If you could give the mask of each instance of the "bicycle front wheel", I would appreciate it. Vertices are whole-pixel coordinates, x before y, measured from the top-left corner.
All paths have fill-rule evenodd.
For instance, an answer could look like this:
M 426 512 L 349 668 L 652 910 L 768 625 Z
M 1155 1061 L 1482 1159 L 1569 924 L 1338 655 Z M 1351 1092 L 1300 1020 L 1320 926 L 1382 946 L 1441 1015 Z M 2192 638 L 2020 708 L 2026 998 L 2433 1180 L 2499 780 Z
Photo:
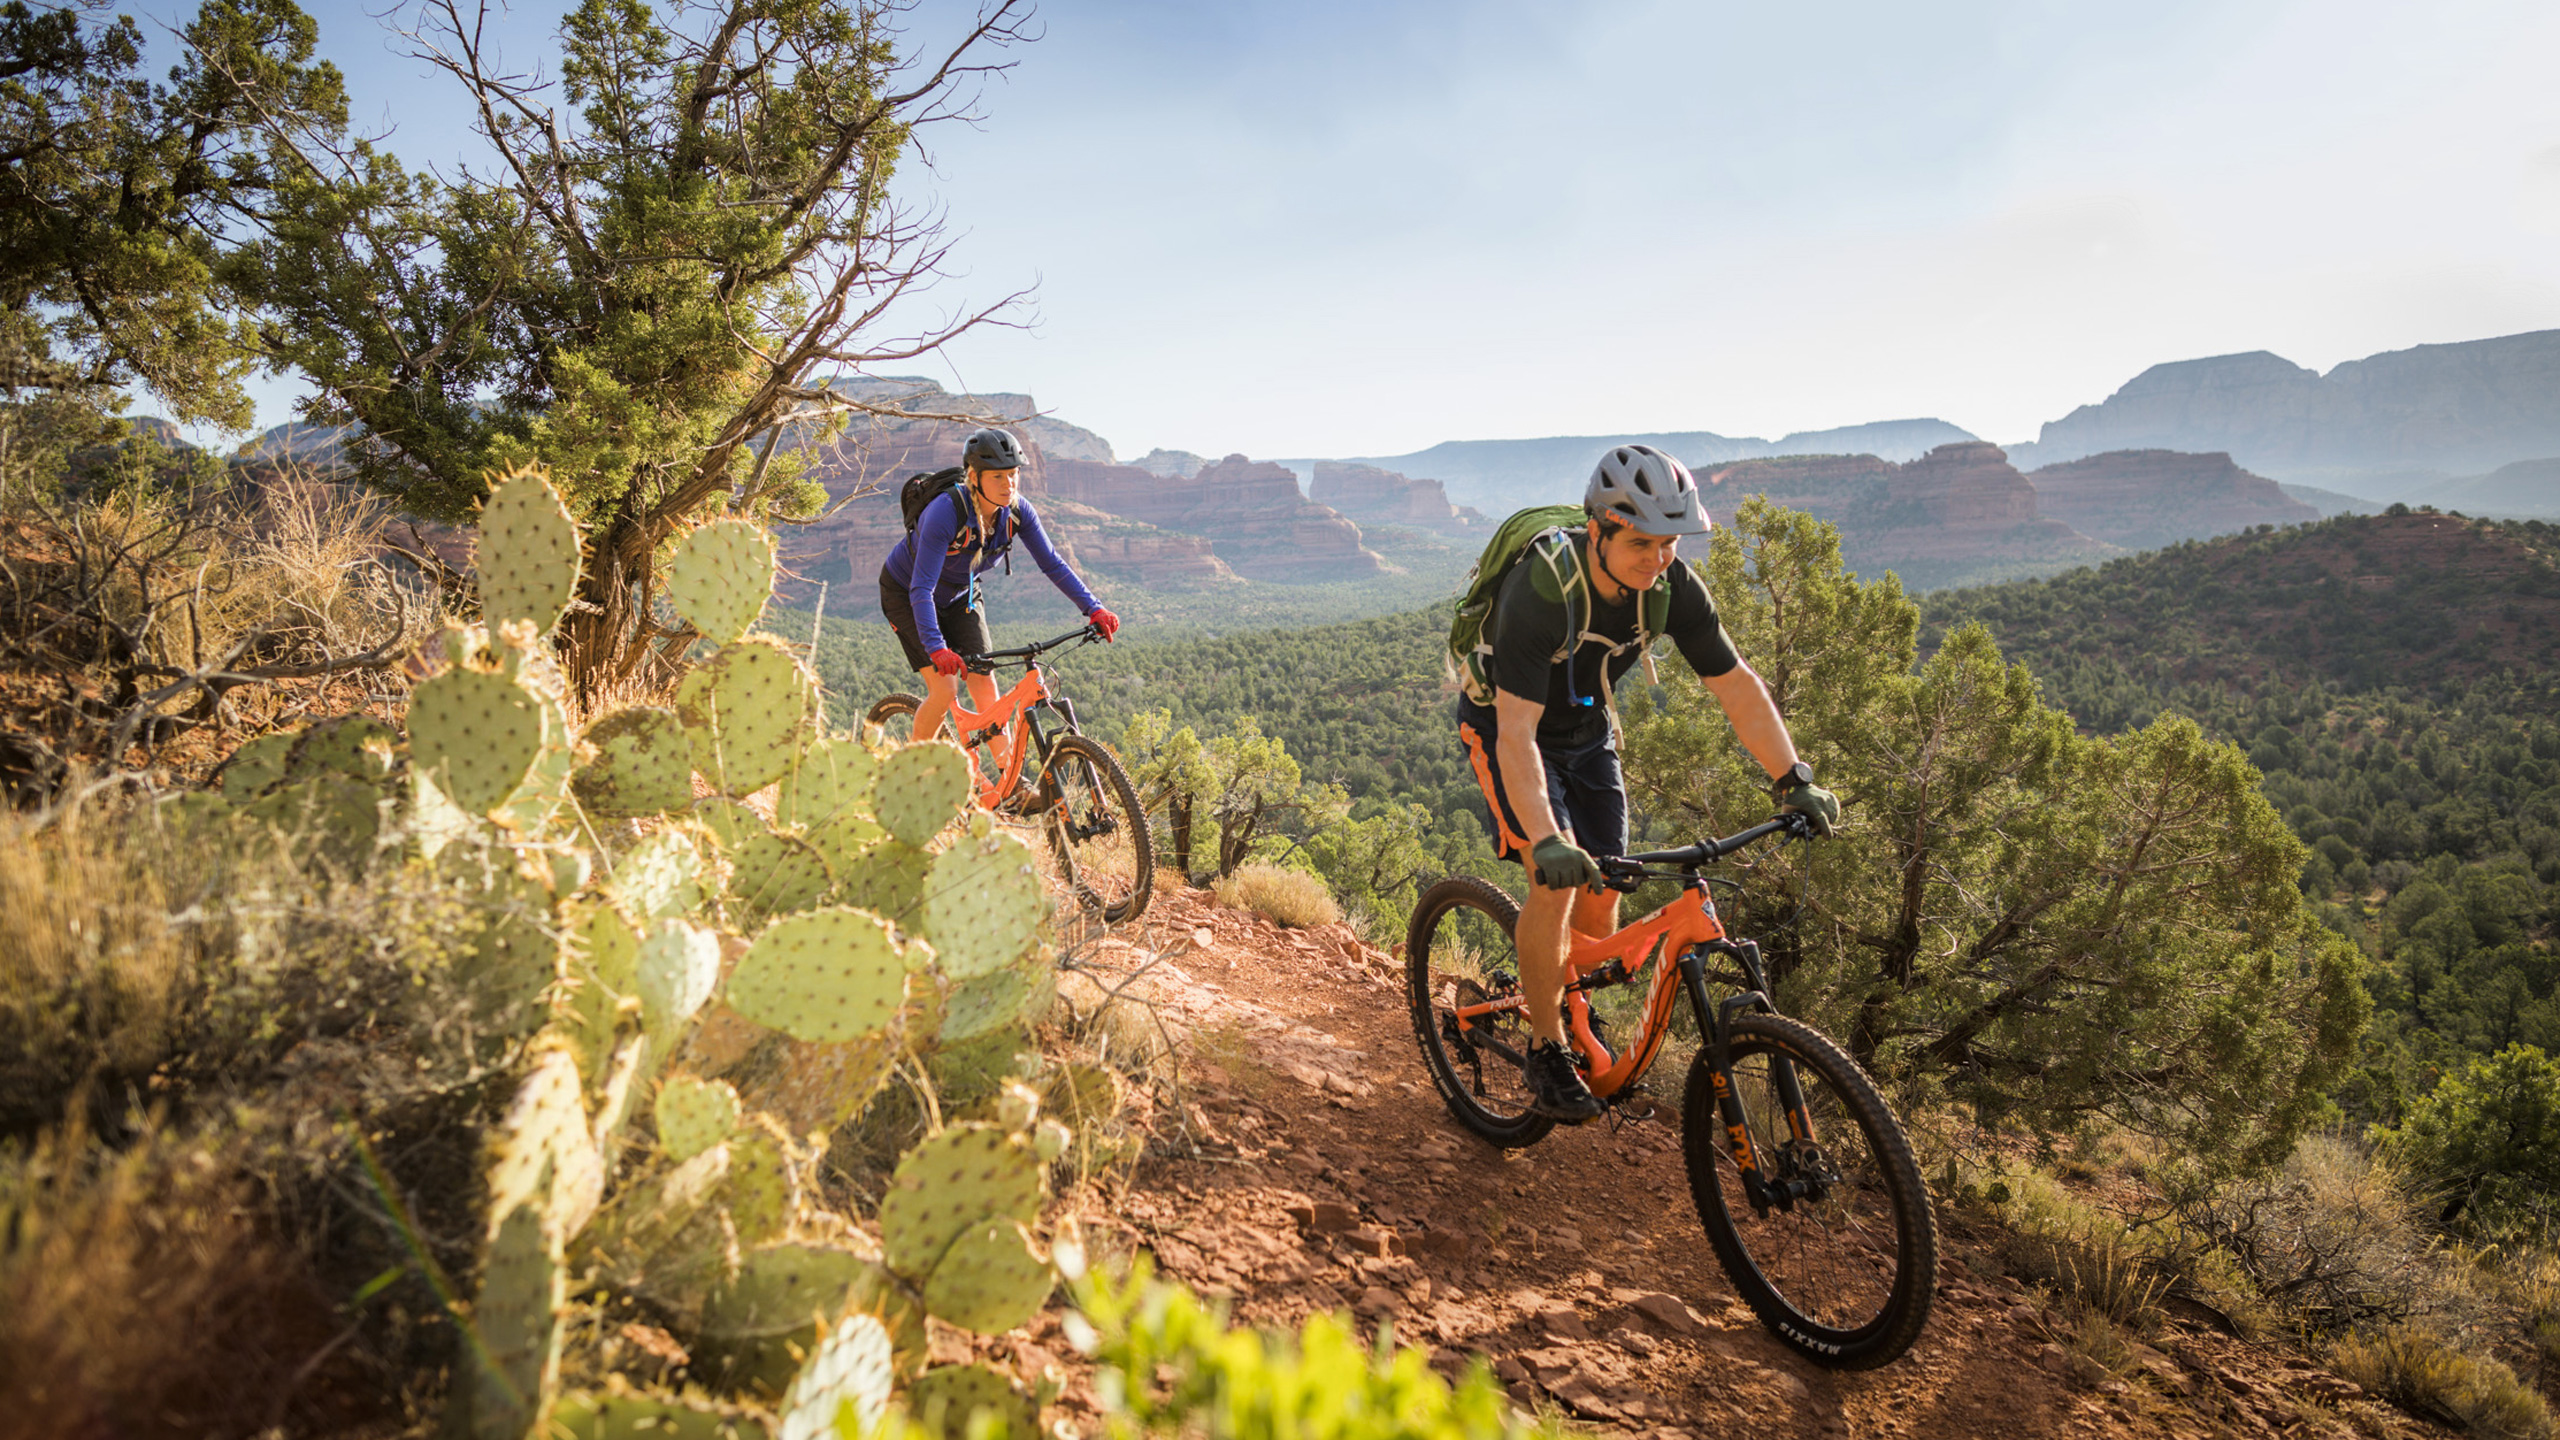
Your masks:
M 898 692 L 883 697 L 874 704 L 865 716 L 867 722 L 881 725 L 888 739 L 903 745 L 911 740 L 914 716 L 921 705 L 921 698 L 910 693 Z
M 1774 1333 L 1816 1363 L 1839 1369 L 1873 1369 L 1899 1358 L 1919 1336 L 1933 1303 L 1937 1259 L 1934 1216 L 1906 1135 L 1866 1073 L 1830 1040 L 1797 1020 L 1746 1012 L 1730 1022 L 1730 1075 L 1764 1182 L 1777 1193 L 1763 1208 L 1751 1204 L 1717 1097 L 1711 1060 L 1703 1049 L 1692 1064 L 1684 1102 L 1684 1149 L 1694 1202 L 1717 1255 L 1743 1299 Z M 1804 1101 L 1804 1135 L 1795 1134 L 1781 1097 L 1791 1076 Z
M 1519 908 L 1509 895 L 1483 879 L 1462 876 L 1442 879 L 1421 896 L 1409 926 L 1406 954 L 1411 1021 L 1426 1069 L 1452 1114 L 1471 1131 L 1498 1146 L 1520 1148 L 1546 1137 L 1555 1122 L 1531 1110 L 1532 1095 L 1519 1064 L 1533 1038 L 1525 1012 L 1515 1008 L 1472 1016 L 1462 1029 L 1457 1010 L 1515 996 L 1519 987 L 1514 937 Z
M 1083 734 L 1062 734 L 1050 751 L 1040 782 L 1044 822 L 1055 866 L 1081 904 L 1107 921 L 1118 924 L 1142 913 L 1152 892 L 1153 867 L 1152 836 L 1132 785 L 1115 755 Z

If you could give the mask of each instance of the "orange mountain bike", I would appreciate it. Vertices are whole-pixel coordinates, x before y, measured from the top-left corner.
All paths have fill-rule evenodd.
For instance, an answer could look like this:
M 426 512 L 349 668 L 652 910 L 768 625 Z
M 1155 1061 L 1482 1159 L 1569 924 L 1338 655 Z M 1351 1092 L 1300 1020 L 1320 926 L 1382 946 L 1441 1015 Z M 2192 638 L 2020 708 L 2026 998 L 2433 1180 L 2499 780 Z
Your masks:
M 1920 1334 L 1933 1302 L 1937 1259 L 1934 1217 L 1906 1134 L 1864 1070 L 1826 1036 L 1774 1010 L 1756 943 L 1726 935 L 1700 869 L 1769 835 L 1806 835 L 1805 817 L 1787 813 L 1727 838 L 1600 861 L 1611 888 L 1630 892 L 1644 878 L 1678 878 L 1682 893 L 1660 909 L 1606 937 L 1573 934 L 1565 999 L 1568 1041 L 1592 1091 L 1623 1114 L 1641 1098 L 1636 1087 L 1662 1049 L 1685 996 L 1703 1041 L 1689 1069 L 1682 1113 L 1683 1145 L 1693 1201 L 1722 1266 L 1763 1324 L 1815 1362 L 1841 1369 L 1869 1369 L 1899 1358 Z M 1521 1067 L 1531 1040 L 1513 943 L 1519 908 L 1509 895 L 1481 878 L 1446 877 L 1423 893 L 1411 921 L 1406 950 L 1411 1013 L 1423 1059 L 1442 1097 L 1460 1122 L 1497 1146 L 1522 1147 L 1544 1138 L 1555 1122 L 1533 1112 Z M 1589 1003 L 1595 992 L 1634 983 L 1649 963 L 1655 966 L 1635 1030 L 1613 1049 Z M 1711 1000 L 1711 982 L 1729 993 Z
M 951 719 L 975 768 L 977 804 L 986 809 L 1042 819 L 1059 872 L 1085 907 L 1116 923 L 1141 914 L 1152 891 L 1152 836 L 1125 771 L 1110 750 L 1080 732 L 1071 701 L 1051 690 L 1040 656 L 1063 646 L 1101 639 L 1099 627 L 1089 626 L 1032 645 L 963 657 L 972 673 L 989 674 L 1004 666 L 1020 664 L 1025 673 L 986 713 L 974 712 L 956 699 Z M 922 700 L 911 693 L 894 693 L 877 701 L 865 717 L 904 740 Z M 1035 784 L 1022 784 L 1027 764 L 1035 756 Z

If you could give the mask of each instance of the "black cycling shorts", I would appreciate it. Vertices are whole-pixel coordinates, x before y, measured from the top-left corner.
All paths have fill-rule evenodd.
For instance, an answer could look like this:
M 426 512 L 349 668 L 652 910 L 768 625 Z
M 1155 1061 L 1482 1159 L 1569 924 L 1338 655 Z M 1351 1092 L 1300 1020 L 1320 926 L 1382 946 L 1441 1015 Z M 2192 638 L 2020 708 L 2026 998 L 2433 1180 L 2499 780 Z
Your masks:
M 1569 751 L 1540 746 L 1549 806 L 1556 827 L 1589 855 L 1618 857 L 1626 849 L 1628 805 L 1620 761 L 1605 731 L 1597 740 Z M 1526 830 L 1502 785 L 1496 747 L 1496 711 L 1461 697 L 1458 703 L 1459 732 L 1473 770 L 1495 819 L 1495 849 L 1505 858 L 1525 862 L 1529 848 Z
M 911 671 L 921 672 L 932 667 L 931 659 L 918 637 L 914 613 L 906 585 L 893 582 L 884 570 L 880 580 L 881 608 L 898 637 Z M 994 648 L 982 611 L 967 606 L 964 596 L 936 607 L 936 618 L 946 646 L 963 656 L 983 653 Z

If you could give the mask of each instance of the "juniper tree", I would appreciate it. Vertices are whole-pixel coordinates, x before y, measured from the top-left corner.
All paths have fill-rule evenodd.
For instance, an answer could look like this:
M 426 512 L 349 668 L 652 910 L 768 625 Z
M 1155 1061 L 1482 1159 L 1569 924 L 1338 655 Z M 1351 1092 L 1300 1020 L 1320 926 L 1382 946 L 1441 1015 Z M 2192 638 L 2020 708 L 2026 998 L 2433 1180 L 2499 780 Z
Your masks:
M 500 69 L 468 0 L 431 0 L 410 39 L 471 114 L 492 161 L 443 173 L 415 169 L 339 126 L 277 124 L 267 138 L 287 175 L 269 238 L 244 257 L 237 278 L 268 314 L 268 358 L 309 375 L 322 393 L 309 418 L 358 427 L 348 455 L 355 473 L 414 513 L 458 522 L 472 515 L 490 472 L 525 461 L 546 463 L 588 536 L 577 603 L 560 630 L 567 666 L 585 690 L 635 671 L 656 642 L 690 638 L 656 603 L 656 557 L 673 534 L 713 512 L 786 520 L 809 517 L 825 498 L 801 467 L 809 431 L 863 406 L 826 387 L 829 373 L 912 359 L 999 314 L 1009 299 L 905 334 L 888 329 L 947 254 L 937 217 L 894 199 L 889 181 L 930 125 L 967 116 L 991 55 L 1022 37 L 1023 0 L 989 0 L 953 42 L 922 61 L 902 51 L 897 0 L 728 0 L 655 11 L 641 0 L 583 0 L 560 25 L 556 77 Z
M 1705 570 L 1736 648 L 1765 675 L 1799 745 L 1845 802 L 1839 836 L 1761 859 L 1736 929 L 1766 938 L 1790 999 L 1844 1038 L 1865 1064 L 1949 1093 L 1984 1115 L 2056 1133 L 2100 1116 L 2173 1138 L 2203 1158 L 2237 1163 L 2274 1157 L 2322 1110 L 2324 1092 L 2344 1069 L 2368 1008 L 2357 952 L 2314 920 L 2295 885 L 2307 853 L 2263 797 L 2246 755 L 2173 715 L 2114 740 L 2082 737 L 1978 626 L 1961 629 L 1918 664 L 1918 612 L 1892 577 L 1863 583 L 1843 570 L 1833 527 L 1752 499 L 1712 543 Z M 1698 686 L 1672 683 L 1662 706 L 1633 708 L 1625 755 L 1632 789 L 1658 830 L 1722 833 L 1767 816 L 1767 785 Z

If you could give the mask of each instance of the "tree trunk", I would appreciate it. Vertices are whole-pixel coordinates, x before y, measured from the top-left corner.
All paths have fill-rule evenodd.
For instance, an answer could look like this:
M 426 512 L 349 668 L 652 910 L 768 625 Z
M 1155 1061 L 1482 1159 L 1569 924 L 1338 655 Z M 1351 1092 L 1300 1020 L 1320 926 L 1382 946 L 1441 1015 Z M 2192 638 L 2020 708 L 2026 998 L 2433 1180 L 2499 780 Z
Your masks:
M 1193 843 L 1193 799 L 1187 791 L 1176 790 L 1170 800 L 1170 819 L 1173 850 L 1177 871 L 1188 882 L 1191 877 L 1191 859 Z

